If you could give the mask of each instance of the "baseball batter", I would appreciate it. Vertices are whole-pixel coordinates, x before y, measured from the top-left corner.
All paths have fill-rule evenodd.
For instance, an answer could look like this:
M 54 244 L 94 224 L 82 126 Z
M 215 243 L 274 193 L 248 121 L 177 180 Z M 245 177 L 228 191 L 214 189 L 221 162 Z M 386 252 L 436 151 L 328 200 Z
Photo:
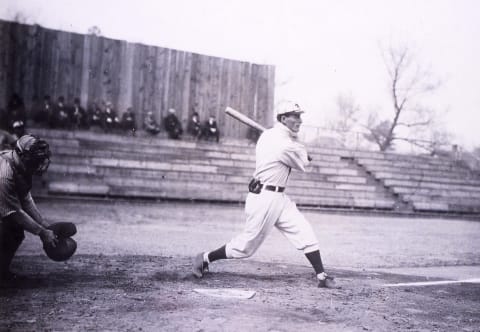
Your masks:
M 236 259 L 245 258 L 253 255 L 265 239 L 272 227 L 276 227 L 296 248 L 304 253 L 314 269 L 318 280 L 318 287 L 331 287 L 334 283 L 333 278 L 327 275 L 324 269 L 319 249 L 318 241 L 311 226 L 285 192 L 288 178 L 292 169 L 304 171 L 310 160 L 304 145 L 299 142 L 297 137 L 302 121 L 301 116 L 304 112 L 297 103 L 288 102 L 277 111 L 277 122 L 274 127 L 263 132 L 256 145 L 256 168 L 250 184 L 245 206 L 246 220 L 243 232 L 236 236 L 223 246 L 215 250 L 198 254 L 194 259 L 193 274 L 200 279 L 208 271 L 209 263 L 221 259 Z

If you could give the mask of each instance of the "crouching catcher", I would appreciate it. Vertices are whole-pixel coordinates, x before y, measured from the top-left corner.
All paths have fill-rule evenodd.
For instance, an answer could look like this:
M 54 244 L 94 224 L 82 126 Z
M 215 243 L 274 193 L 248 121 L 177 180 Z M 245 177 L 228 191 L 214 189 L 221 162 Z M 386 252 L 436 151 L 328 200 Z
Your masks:
M 51 224 L 45 221 L 39 211 L 31 195 L 32 181 L 32 176 L 42 174 L 48 169 L 51 154 L 48 143 L 44 140 L 32 135 L 25 135 L 18 139 L 14 150 L 0 151 L 0 281 L 11 280 L 16 277 L 10 270 L 10 264 L 17 250 L 25 237 L 24 230 L 40 237 L 47 256 L 56 261 L 66 260 L 72 256 L 76 249 L 76 242 L 70 237 L 76 233 L 76 228 L 74 224 L 65 222 Z

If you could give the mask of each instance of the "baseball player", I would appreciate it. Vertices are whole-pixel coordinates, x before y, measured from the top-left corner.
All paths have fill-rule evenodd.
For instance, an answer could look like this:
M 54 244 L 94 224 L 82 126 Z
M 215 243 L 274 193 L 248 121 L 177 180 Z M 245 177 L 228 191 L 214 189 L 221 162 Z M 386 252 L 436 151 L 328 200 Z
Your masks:
M 300 212 L 285 192 L 287 181 L 292 169 L 304 171 L 311 159 L 308 155 L 305 146 L 299 142 L 297 137 L 302 121 L 301 116 L 304 112 L 297 103 L 288 102 L 277 110 L 277 122 L 274 127 L 263 132 L 256 145 L 256 168 L 250 184 L 245 206 L 246 220 L 244 231 L 219 248 L 209 252 L 200 253 L 195 257 L 193 265 L 193 274 L 200 279 L 208 270 L 209 264 L 220 259 L 237 259 L 249 257 L 255 253 L 273 227 L 277 228 L 296 248 L 304 253 L 314 269 L 318 280 L 318 287 L 331 287 L 335 284 L 333 278 L 324 271 L 317 239 L 310 224 Z
M 57 247 L 58 240 L 57 233 L 71 235 L 77 231 L 72 223 L 60 223 L 53 228 L 42 217 L 31 196 L 32 174 L 41 174 L 47 170 L 50 162 L 50 152 L 48 143 L 44 140 L 31 135 L 24 135 L 18 139 L 14 150 L 0 151 L 0 281 L 14 280 L 16 276 L 8 269 L 16 251 L 24 239 L 24 230 L 39 236 L 46 250 L 52 251 L 51 249 Z

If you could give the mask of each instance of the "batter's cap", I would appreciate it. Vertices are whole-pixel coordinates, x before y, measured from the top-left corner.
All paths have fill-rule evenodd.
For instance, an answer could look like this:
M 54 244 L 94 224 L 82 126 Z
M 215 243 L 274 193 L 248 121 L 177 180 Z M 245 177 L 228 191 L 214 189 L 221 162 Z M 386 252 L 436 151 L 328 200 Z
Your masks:
M 285 101 L 278 105 L 276 112 L 277 115 L 294 114 L 301 114 L 305 112 L 300 106 L 298 103 L 291 101 Z

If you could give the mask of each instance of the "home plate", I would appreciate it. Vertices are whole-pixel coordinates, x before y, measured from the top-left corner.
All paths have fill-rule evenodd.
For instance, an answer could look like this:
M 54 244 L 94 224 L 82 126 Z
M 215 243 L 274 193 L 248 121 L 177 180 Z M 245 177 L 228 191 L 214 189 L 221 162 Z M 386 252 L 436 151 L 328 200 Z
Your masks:
M 255 291 L 238 289 L 232 288 L 217 288 L 201 289 L 193 289 L 195 292 L 206 295 L 216 297 L 226 298 L 245 299 L 250 299 L 254 297 L 256 293 Z

